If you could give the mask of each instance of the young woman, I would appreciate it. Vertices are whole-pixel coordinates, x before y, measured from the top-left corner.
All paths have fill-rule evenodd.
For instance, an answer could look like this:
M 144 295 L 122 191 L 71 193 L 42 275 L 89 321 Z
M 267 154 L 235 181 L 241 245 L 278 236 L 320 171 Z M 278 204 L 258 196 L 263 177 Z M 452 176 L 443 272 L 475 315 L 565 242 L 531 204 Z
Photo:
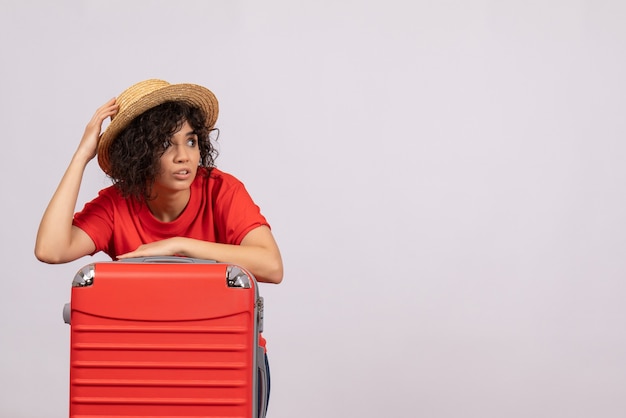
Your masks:
M 217 119 L 218 103 L 212 92 L 201 86 L 190 84 L 170 84 L 161 80 L 146 80 L 131 87 L 98 109 L 88 124 L 81 141 L 43 216 L 36 239 L 35 254 L 39 260 L 49 263 L 64 263 L 101 251 L 116 259 L 134 257 L 178 255 L 234 263 L 246 267 L 260 282 L 281 283 L 283 275 L 282 259 L 268 223 L 239 180 L 215 167 L 214 162 L 217 153 L 208 136 Z M 112 178 L 114 184 L 103 190 L 79 212 L 74 214 L 84 169 L 97 154 L 100 167 Z M 103 122 L 109 116 L 112 120 L 104 133 L 100 135 Z
M 247 269 L 261 282 L 280 283 L 283 277 L 282 259 L 268 223 L 239 180 L 213 166 L 217 153 L 208 136 L 214 128 L 218 113 L 218 103 L 212 92 L 201 86 L 190 84 L 170 84 L 161 80 L 146 80 L 132 86 L 97 110 L 87 126 L 81 141 L 43 216 L 36 239 L 35 256 L 45 263 L 64 263 L 101 251 L 116 259 L 151 256 L 184 256 L 237 264 Z M 104 189 L 78 213 L 74 212 L 85 166 L 97 155 L 100 166 L 113 181 L 113 185 Z M 102 122 L 109 117 L 112 121 L 101 136 Z M 269 398 L 269 369 L 265 379 Z M 260 345 L 265 348 L 265 340 L 260 336 Z

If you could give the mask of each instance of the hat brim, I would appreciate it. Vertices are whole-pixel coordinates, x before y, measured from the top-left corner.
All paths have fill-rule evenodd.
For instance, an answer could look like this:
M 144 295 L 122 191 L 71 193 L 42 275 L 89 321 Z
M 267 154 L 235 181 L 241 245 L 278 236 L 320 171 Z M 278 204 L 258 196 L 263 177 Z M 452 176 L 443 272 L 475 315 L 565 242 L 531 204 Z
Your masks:
M 203 110 L 206 116 L 206 126 L 210 129 L 214 127 L 219 113 L 218 101 L 213 93 L 203 86 L 192 84 L 171 84 L 164 87 L 159 88 L 144 95 L 123 109 L 121 105 L 118 113 L 114 116 L 102 135 L 98 144 L 98 163 L 104 172 L 109 174 L 110 170 L 109 150 L 112 143 L 117 137 L 131 122 L 135 118 L 148 110 L 166 102 L 175 101 L 182 101 L 199 108 Z

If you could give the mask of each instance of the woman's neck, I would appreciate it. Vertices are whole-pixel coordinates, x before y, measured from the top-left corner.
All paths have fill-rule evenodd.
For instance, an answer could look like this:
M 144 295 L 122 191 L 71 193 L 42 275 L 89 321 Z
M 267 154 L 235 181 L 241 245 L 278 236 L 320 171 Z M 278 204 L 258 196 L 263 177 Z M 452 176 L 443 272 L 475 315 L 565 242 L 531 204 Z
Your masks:
M 147 201 L 147 205 L 154 217 L 162 222 L 169 222 L 173 221 L 179 217 L 186 207 L 190 199 L 190 190 L 179 191 L 174 193 L 158 193 L 154 199 Z

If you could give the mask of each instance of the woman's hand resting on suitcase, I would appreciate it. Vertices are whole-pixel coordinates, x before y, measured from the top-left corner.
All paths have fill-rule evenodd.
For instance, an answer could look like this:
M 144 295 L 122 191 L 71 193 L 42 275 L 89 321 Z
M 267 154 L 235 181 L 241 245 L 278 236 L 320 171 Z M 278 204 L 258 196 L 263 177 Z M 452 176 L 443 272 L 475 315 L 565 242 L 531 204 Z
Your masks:
M 182 245 L 180 241 L 187 239 L 185 238 L 174 237 L 141 245 L 135 250 L 128 253 L 116 256 L 119 259 L 123 259 L 139 257 L 166 256 L 182 255 L 180 253 Z
M 125 254 L 118 255 L 118 259 L 155 256 L 170 256 L 174 255 L 237 264 L 245 268 L 253 274 L 259 282 L 280 283 L 283 277 L 283 269 L 281 256 L 272 234 L 267 226 L 260 226 L 248 232 L 239 245 L 217 243 L 183 237 L 176 237 L 141 245 L 135 250 Z

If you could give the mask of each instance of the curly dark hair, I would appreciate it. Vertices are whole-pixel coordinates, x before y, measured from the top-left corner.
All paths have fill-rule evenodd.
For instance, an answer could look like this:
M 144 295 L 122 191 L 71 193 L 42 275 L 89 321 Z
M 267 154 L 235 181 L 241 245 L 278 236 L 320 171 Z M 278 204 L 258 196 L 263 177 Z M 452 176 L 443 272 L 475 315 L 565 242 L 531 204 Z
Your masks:
M 165 150 L 163 146 L 187 121 L 198 137 L 198 144 L 200 152 L 200 166 L 208 168 L 207 173 L 214 167 L 218 152 L 211 142 L 210 135 L 213 131 L 220 132 L 216 129 L 206 126 L 206 116 L 203 110 L 182 101 L 169 101 L 148 110 L 137 117 L 121 132 L 111 145 L 110 150 L 110 171 L 109 176 L 115 185 L 124 197 L 131 197 L 140 201 L 147 201 L 150 197 L 153 184 L 160 170 L 160 158 Z

